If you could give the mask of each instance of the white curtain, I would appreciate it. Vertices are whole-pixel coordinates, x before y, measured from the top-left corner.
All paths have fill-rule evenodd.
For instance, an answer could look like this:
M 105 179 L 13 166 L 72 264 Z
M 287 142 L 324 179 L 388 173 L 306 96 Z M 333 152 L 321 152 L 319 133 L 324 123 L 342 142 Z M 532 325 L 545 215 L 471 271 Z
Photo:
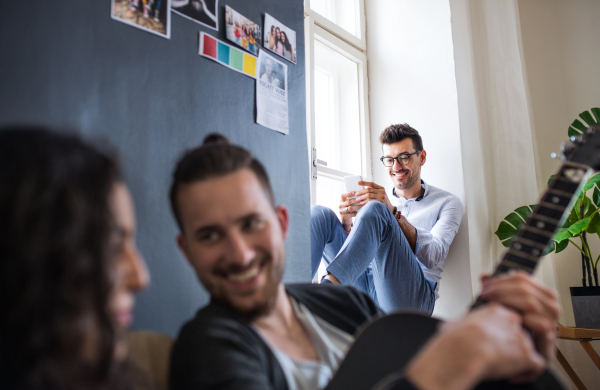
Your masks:
M 457 78 L 457 85 L 465 170 L 465 177 L 469 177 L 466 187 L 467 207 L 469 215 L 471 253 L 480 253 L 479 258 L 471 257 L 473 290 L 479 291 L 478 281 L 479 273 L 492 271 L 504 249 L 493 233 L 502 219 L 519 206 L 537 203 L 545 181 L 540 177 L 524 60 L 522 50 L 517 0 L 450 0 L 452 16 Z M 556 286 L 552 260 L 546 259 L 541 262 L 537 276 L 552 287 Z M 493 237 L 487 242 L 481 239 L 482 231 Z M 492 245 L 488 252 L 485 248 L 473 249 L 477 245 Z M 481 161 L 481 167 L 467 167 L 477 162 Z

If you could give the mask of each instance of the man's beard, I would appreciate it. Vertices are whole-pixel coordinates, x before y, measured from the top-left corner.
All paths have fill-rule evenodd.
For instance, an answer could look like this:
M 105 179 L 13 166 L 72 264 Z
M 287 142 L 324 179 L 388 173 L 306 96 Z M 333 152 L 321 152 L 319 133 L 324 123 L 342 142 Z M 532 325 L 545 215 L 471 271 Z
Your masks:
M 406 184 L 403 185 L 397 181 L 394 180 L 395 187 L 399 190 L 403 190 L 408 189 L 415 185 L 416 181 L 417 183 L 418 176 L 417 172 L 411 172 L 407 170 L 400 170 L 396 171 L 393 171 L 389 173 L 392 175 L 396 173 L 408 172 L 407 176 L 406 177 Z M 396 176 L 392 176 L 393 179 Z
M 232 308 L 240 315 L 245 318 L 250 322 L 258 318 L 269 314 L 275 305 L 279 285 L 282 280 L 285 262 L 283 257 L 283 253 L 280 253 L 281 259 L 277 260 L 270 254 L 265 254 L 263 258 L 258 258 L 252 261 L 264 263 L 261 267 L 271 267 L 264 286 L 262 295 L 265 299 L 256 303 L 253 307 L 247 308 L 243 308 L 236 305 L 235 300 L 226 294 L 221 294 L 215 295 L 211 290 L 206 283 L 203 283 L 216 300 L 228 307 Z M 262 268 L 259 272 L 263 272 Z

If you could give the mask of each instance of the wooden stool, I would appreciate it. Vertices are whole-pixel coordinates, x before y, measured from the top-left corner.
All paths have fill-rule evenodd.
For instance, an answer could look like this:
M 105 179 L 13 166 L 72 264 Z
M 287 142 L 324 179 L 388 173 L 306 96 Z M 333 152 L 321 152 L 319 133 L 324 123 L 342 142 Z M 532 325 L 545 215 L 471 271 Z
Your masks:
M 561 339 L 579 341 L 582 346 L 600 371 L 600 357 L 589 342 L 594 340 L 600 340 L 600 330 L 570 327 L 566 327 L 558 323 L 558 338 Z M 567 361 L 561 352 L 557 347 L 557 359 L 575 385 L 580 390 L 586 390 L 586 388 Z

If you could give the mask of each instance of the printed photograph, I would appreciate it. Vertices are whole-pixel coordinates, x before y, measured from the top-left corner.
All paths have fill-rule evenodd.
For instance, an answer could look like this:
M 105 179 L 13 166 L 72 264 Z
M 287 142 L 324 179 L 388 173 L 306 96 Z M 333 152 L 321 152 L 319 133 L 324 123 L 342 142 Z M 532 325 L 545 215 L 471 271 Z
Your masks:
M 285 90 L 286 88 L 286 76 L 287 66 L 283 63 L 279 61 L 267 54 L 262 51 L 259 57 L 259 69 L 258 74 L 260 80 L 268 83 L 280 89 Z
M 170 38 L 170 19 L 171 15 L 170 8 L 170 0 L 112 0 L 111 13 L 111 17 L 116 20 L 147 31 L 161 36 L 168 39 Z
M 295 31 L 287 27 L 265 12 L 264 33 L 264 47 L 295 64 L 296 62 L 296 35 Z
M 172 11 L 182 16 L 207 27 L 218 31 L 218 0 L 171 0 L 171 7 Z
M 260 26 L 237 12 L 227 5 L 225 9 L 226 35 L 227 39 L 257 56 L 258 53 L 258 49 L 260 45 L 260 40 L 262 35 Z

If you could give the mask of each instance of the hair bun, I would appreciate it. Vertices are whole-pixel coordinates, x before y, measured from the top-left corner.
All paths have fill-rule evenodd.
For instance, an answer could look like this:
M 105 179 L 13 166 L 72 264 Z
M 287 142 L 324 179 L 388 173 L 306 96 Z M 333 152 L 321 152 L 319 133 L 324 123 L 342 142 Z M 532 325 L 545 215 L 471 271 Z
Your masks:
M 203 146 L 209 145 L 224 144 L 230 144 L 228 138 L 218 133 L 211 133 L 204 138 L 203 142 Z

